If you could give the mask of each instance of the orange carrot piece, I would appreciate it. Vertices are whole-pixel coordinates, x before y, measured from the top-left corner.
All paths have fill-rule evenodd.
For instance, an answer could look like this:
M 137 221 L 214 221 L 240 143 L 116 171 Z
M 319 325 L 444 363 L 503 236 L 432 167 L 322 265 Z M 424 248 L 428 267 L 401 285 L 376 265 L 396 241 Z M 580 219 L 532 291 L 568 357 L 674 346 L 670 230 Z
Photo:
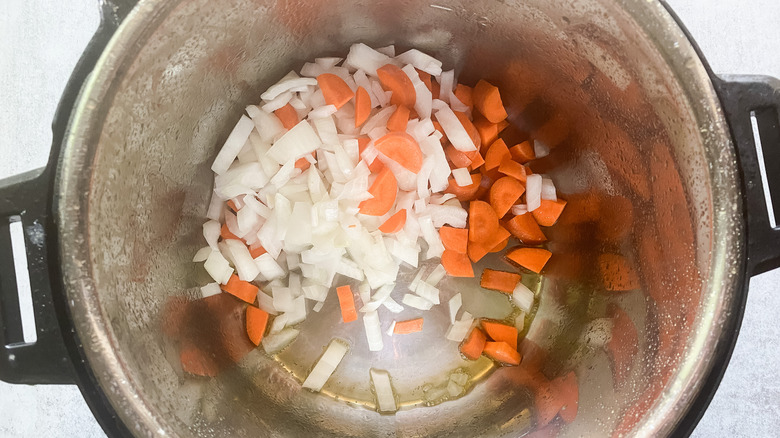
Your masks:
M 398 106 L 388 120 L 387 125 L 388 131 L 393 132 L 405 132 L 408 122 L 410 118 L 410 111 L 407 107 L 403 106 Z
M 337 294 L 341 311 L 343 323 L 348 323 L 357 320 L 357 312 L 355 307 L 354 296 L 349 285 L 337 287 Z
M 263 310 L 251 305 L 246 308 L 246 325 L 247 333 L 251 341 L 254 345 L 258 346 L 261 342 L 266 329 L 269 317 L 269 314 Z
M 432 76 L 428 73 L 418 69 L 415 69 L 417 72 L 422 82 L 425 84 L 429 91 L 432 91 Z
M 298 115 L 295 109 L 288 103 L 284 106 L 274 111 L 274 114 L 278 117 L 285 129 L 290 129 L 294 127 L 299 122 Z
M 391 132 L 375 141 L 375 146 L 377 150 L 386 156 L 412 172 L 417 173 L 420 171 L 423 159 L 422 153 L 418 144 L 412 136 L 405 132 Z
M 319 86 L 322 91 L 325 102 L 329 105 L 333 105 L 338 109 L 351 100 L 355 95 L 347 83 L 340 77 L 334 74 L 328 73 L 323 73 L 316 78 Z
M 490 189 L 489 198 L 490 204 L 493 208 L 499 218 L 505 216 L 525 191 L 525 186 L 519 181 L 511 177 L 506 176 L 494 182 Z
M 498 139 L 499 132 L 497 124 L 492 123 L 483 117 L 478 117 L 474 117 L 473 125 L 479 134 L 482 147 L 481 148 L 481 153 L 485 154 L 490 146 Z
M 483 353 L 490 358 L 504 365 L 519 365 L 521 360 L 521 354 L 518 352 L 505 342 L 486 342 Z
M 358 87 L 356 91 L 355 98 L 355 126 L 356 128 L 362 125 L 367 120 L 370 115 L 371 111 L 371 100 L 369 95 L 367 91 L 362 87 Z
M 521 275 L 520 274 L 490 269 L 484 269 L 480 281 L 480 286 L 483 288 L 497 291 L 511 294 L 521 279 Z
M 221 236 L 223 240 L 232 239 L 237 240 L 241 240 L 240 238 L 231 232 L 227 226 L 227 224 L 223 224 L 221 228 L 220 235 Z
M 494 341 L 507 343 L 512 349 L 517 350 L 518 338 L 518 331 L 515 327 L 495 322 L 482 320 L 481 325 L 489 337 Z
M 480 150 L 481 146 L 481 138 L 479 132 L 465 113 L 456 111 L 454 113 L 468 134 L 478 150 Z
M 632 266 L 622 255 L 606 253 L 598 256 L 598 262 L 600 274 L 606 290 L 611 291 L 624 291 L 636 289 L 640 287 L 639 279 L 635 270 Z
M 238 275 L 233 274 L 226 285 L 221 285 L 222 290 L 250 304 L 256 300 L 259 288 L 251 283 L 239 279 Z
M 546 237 L 533 217 L 529 212 L 524 214 L 515 216 L 504 224 L 504 225 L 510 232 L 513 235 L 523 243 L 529 245 L 536 245 L 546 241 Z
M 468 230 L 466 229 L 454 228 L 445 224 L 439 230 L 440 237 L 445 248 L 446 249 L 462 254 L 466 254 L 468 245 Z
M 234 213 L 237 213 L 239 209 L 237 207 L 234 201 L 231 199 L 226 202 L 227 207 Z
M 301 169 L 302 172 L 306 170 L 310 167 L 311 163 L 304 157 L 303 157 L 295 161 L 295 168 L 300 169 Z
M 478 174 L 472 174 L 472 185 L 462 187 L 457 184 L 453 177 L 448 180 L 449 184 L 444 193 L 449 193 L 454 194 L 459 201 L 464 202 L 471 201 L 475 199 L 482 180 L 482 175 Z
M 484 332 L 475 326 L 469 335 L 461 345 L 460 348 L 461 353 L 469 360 L 477 360 L 481 355 L 486 343 L 486 336 Z
M 477 242 L 469 241 L 468 250 L 468 255 L 472 262 L 476 263 L 495 247 L 505 241 L 510 237 L 510 233 L 503 227 L 499 225 L 498 229 L 488 241 L 482 242 Z
M 472 163 L 472 161 L 467 154 L 457 149 L 451 144 L 447 144 L 444 149 L 446 156 L 455 168 L 462 168 L 470 166 Z
M 445 250 L 441 257 L 441 263 L 448 274 L 454 277 L 464 277 L 473 278 L 474 276 L 472 265 L 468 256 L 451 250 Z
M 563 210 L 566 205 L 566 201 L 561 199 L 555 201 L 543 199 L 540 206 L 531 212 L 533 216 L 540 225 L 545 226 L 551 226 L 555 224 L 563 211 Z
M 502 121 L 507 118 L 507 113 L 503 105 L 498 88 L 484 80 L 480 80 L 474 88 L 472 94 L 474 105 L 479 112 L 488 120 L 493 123 L 497 123 Z
M 423 327 L 423 318 L 417 318 L 415 319 L 397 322 L 394 328 L 394 334 L 409 334 L 422 331 Z
M 371 140 L 368 136 L 361 136 L 357 138 L 359 147 L 359 152 L 360 156 L 364 152 Z
M 406 222 L 407 216 L 407 209 L 401 209 L 389 218 L 378 228 L 382 233 L 391 234 L 399 232 L 404 226 Z
M 513 159 L 521 164 L 524 164 L 534 159 L 535 159 L 535 152 L 532 145 L 530 141 L 525 141 L 510 148 L 510 152 Z
M 392 92 L 390 103 L 399 106 L 413 107 L 416 101 L 416 92 L 410 78 L 396 65 L 388 64 L 377 69 L 377 75 L 381 84 L 385 90 Z
M 469 205 L 468 220 L 469 240 L 477 242 L 485 242 L 489 240 L 499 228 L 498 217 L 492 207 L 484 201 L 474 200 Z M 488 249 L 492 248 L 495 245 L 491 245 Z
M 461 84 L 457 84 L 454 91 L 454 95 L 458 98 L 459 101 L 470 108 L 473 108 L 473 90 L 471 87 Z
M 492 253 L 496 253 L 504 250 L 508 244 L 510 238 L 506 238 L 501 242 L 490 250 L 487 252 Z
M 498 168 L 498 171 L 503 174 L 511 177 L 523 183 L 527 182 L 527 175 L 529 174 L 526 167 L 512 159 L 511 156 L 506 156 L 502 161 Z
M 370 187 L 368 191 L 374 197 L 363 201 L 359 205 L 359 209 L 360 213 L 373 216 L 381 216 L 387 213 L 391 209 L 395 202 L 398 190 L 397 181 L 390 169 L 384 168 L 379 174 Z
M 507 157 L 512 157 L 505 143 L 502 139 L 497 139 L 490 147 L 485 155 L 485 170 L 490 170 L 498 168 L 502 162 Z
M 465 154 L 471 162 L 469 166 L 470 170 L 474 170 L 480 168 L 485 162 L 482 156 L 478 150 L 466 153 Z
M 506 254 L 507 259 L 525 268 L 537 273 L 540 273 L 544 266 L 552 255 L 550 251 L 540 248 L 526 248 L 522 247 L 513 249 Z
M 258 242 L 257 246 L 250 246 L 249 248 L 250 254 L 253 259 L 258 257 L 263 254 L 267 252 L 263 246 L 259 245 L 259 243 Z
M 497 129 L 499 133 L 503 132 L 506 128 L 510 126 L 510 124 L 507 120 L 503 120 L 497 123 Z

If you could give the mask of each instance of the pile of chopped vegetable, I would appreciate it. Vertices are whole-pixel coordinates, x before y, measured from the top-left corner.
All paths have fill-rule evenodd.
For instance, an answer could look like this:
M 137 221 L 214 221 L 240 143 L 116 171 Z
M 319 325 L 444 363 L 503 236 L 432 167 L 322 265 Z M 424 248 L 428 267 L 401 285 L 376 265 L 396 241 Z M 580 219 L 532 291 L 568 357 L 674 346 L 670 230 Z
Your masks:
M 510 125 L 498 88 L 482 79 L 473 88 L 456 82 L 454 71 L 442 71 L 442 62 L 413 48 L 395 57 L 393 46 L 375 50 L 363 44 L 354 44 L 346 58 L 320 58 L 287 75 L 263 92 L 261 104 L 248 106 L 214 160 L 215 185 L 203 232 L 207 244 L 194 257 L 215 281 L 200 288 L 204 297 L 226 292 L 246 302 L 246 329 L 249 339 L 270 354 L 278 353 L 294 340 L 309 311 L 320 312 L 326 299 L 338 299 L 343 325 L 361 319 L 370 351 L 382 351 L 384 336 L 405 335 L 423 331 L 425 313 L 441 303 L 438 285 L 444 277 L 474 277 L 474 264 L 490 253 L 503 252 L 514 238 L 522 245 L 506 251 L 507 269 L 517 266 L 540 274 L 552 253 L 539 246 L 547 240 L 542 228 L 554 225 L 567 202 L 558 198 L 552 179 L 533 173 L 526 163 L 549 152 L 543 144 L 527 141 L 509 147 L 499 135 Z M 519 365 L 518 326 L 522 331 L 522 312 L 517 326 L 476 319 L 462 308 L 459 292 L 447 301 L 451 325 L 444 338 L 460 344 L 462 356 L 473 361 L 483 354 L 503 365 Z M 514 306 L 527 313 L 534 304 L 534 293 L 521 282 L 521 273 L 484 269 L 480 283 L 483 288 L 508 294 Z M 343 340 L 333 339 L 302 385 L 320 391 L 350 348 Z M 381 412 L 397 410 L 388 372 L 371 369 L 370 376 Z M 417 318 L 400 321 L 379 321 L 380 305 L 395 315 L 410 307 L 420 312 Z M 417 274 L 400 297 L 393 295 L 400 270 L 416 270 Z M 421 269 L 421 261 L 440 259 L 431 273 Z M 466 381 L 453 383 L 461 392 Z

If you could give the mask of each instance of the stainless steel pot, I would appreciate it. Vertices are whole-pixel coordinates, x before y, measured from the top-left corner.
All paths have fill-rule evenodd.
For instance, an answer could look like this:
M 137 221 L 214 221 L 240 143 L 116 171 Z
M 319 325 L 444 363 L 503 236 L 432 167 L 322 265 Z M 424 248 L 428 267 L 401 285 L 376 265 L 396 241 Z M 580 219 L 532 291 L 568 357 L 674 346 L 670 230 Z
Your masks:
M 406 1 L 143 0 L 139 3 L 115 1 L 104 3 L 104 22 L 73 76 L 54 122 L 54 150 L 49 168 L 0 183 L 0 216 L 23 222 L 39 334 L 35 344 L 20 343 L 12 268 L 2 266 L 2 350 L 0 378 L 19 383 L 78 383 L 103 427 L 112 435 L 162 436 L 519 436 L 533 431 L 564 436 L 657 436 L 690 433 L 718 385 L 736 339 L 749 276 L 779 266 L 780 234 L 769 225 L 751 123 L 753 115 L 764 147 L 769 185 L 777 187 L 780 86 L 773 78 L 715 78 L 682 27 L 664 3 L 640 0 Z M 211 186 L 210 161 L 244 106 L 257 101 L 261 90 L 305 60 L 323 54 L 341 54 L 354 41 L 421 48 L 444 60 L 466 82 L 485 77 L 499 84 L 515 127 L 556 147 L 548 158 L 535 163 L 538 171 L 551 172 L 568 202 L 568 218 L 551 231 L 553 258 L 540 290 L 540 306 L 526 336 L 523 367 L 488 369 L 464 397 L 428 407 L 410 405 L 391 417 L 366 409 L 369 395 L 348 389 L 365 379 L 372 358 L 354 349 L 355 361 L 335 376 L 334 388 L 351 403 L 301 390 L 293 375 L 257 350 L 215 379 L 195 379 L 181 372 L 173 343 L 161 331 L 163 302 L 171 296 L 187 296 L 203 277 L 188 260 L 199 245 L 200 228 Z M 574 421 L 550 420 L 538 401 L 552 395 L 546 382 L 575 372 L 580 401 Z M 604 254 L 621 254 L 638 274 L 635 290 L 607 292 L 597 274 Z M 430 359 L 406 375 L 425 374 L 441 365 L 435 336 L 423 343 L 397 345 L 408 354 L 428 349 Z M 8 250 L 7 220 L 0 229 L 0 251 Z M 610 339 L 601 339 L 603 326 L 614 326 Z M 313 351 L 322 345 L 313 342 L 300 351 Z M 312 364 L 290 362 L 302 370 Z

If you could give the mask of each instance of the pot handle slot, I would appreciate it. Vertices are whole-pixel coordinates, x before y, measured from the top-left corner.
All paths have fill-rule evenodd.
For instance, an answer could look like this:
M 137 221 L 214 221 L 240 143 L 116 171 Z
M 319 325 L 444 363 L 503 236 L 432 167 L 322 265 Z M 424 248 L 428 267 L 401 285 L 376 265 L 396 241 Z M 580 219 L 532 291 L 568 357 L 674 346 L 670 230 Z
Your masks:
M 780 219 L 780 79 L 764 76 L 721 76 L 715 83 L 735 140 L 739 164 L 744 183 L 743 191 L 747 214 L 747 265 L 749 275 L 756 275 L 780 267 L 780 228 L 777 223 Z

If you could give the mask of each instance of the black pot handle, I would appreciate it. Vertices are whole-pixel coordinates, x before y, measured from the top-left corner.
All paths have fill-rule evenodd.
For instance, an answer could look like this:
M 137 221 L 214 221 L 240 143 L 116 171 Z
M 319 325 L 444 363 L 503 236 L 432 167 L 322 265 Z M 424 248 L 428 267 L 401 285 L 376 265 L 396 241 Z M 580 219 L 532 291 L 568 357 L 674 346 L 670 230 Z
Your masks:
M 747 275 L 756 275 L 780 267 L 780 228 L 770 220 L 769 210 L 780 222 L 780 79 L 764 76 L 722 76 L 714 81 L 734 137 L 740 167 L 744 183 L 743 189 L 747 215 Z M 769 190 L 765 192 L 764 180 Z M 760 156 L 757 148 L 759 144 L 761 152 Z
M 135 4 L 137 0 L 101 0 L 101 23 L 72 73 L 56 111 L 52 127 L 53 136 L 52 147 L 47 167 L 0 181 L 0 380 L 12 383 L 38 384 L 47 383 L 75 383 L 74 369 L 60 328 L 69 329 L 69 324 L 61 324 L 54 301 L 54 294 L 61 294 L 61 282 L 57 276 L 59 259 L 56 249 L 56 225 L 51 214 L 53 186 L 60 149 L 72 111 L 83 84 L 119 25 Z M 18 268 L 14 266 L 13 245 L 24 250 L 28 273 L 19 272 L 29 278 L 30 294 L 18 293 L 18 285 L 26 279 L 17 277 Z M 34 325 L 23 323 L 22 308 L 33 311 Z M 12 229 L 22 229 L 23 239 L 12 239 Z

